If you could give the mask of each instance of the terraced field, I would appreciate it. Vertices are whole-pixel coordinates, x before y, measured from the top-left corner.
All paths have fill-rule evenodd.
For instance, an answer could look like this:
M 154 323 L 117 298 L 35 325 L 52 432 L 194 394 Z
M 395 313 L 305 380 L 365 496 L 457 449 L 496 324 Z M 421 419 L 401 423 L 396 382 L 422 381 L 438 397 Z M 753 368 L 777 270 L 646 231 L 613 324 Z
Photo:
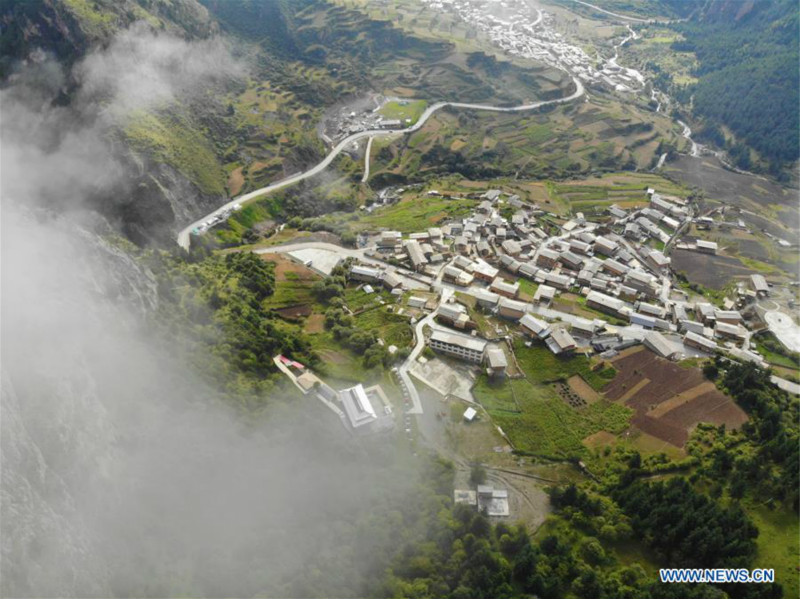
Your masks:
M 690 433 L 699 422 L 708 422 L 716 425 L 723 424 L 730 429 L 737 429 L 747 420 L 747 416 L 732 399 L 723 394 L 704 378 L 700 370 L 696 368 L 686 369 L 670 361 L 661 358 L 641 346 L 612 360 L 613 367 L 620 373 L 604 388 L 605 396 L 636 411 L 631 423 L 640 430 L 680 448 L 687 442 Z
M 672 122 L 666 118 L 643 112 L 634 105 L 622 105 L 613 100 L 592 96 L 591 101 L 557 108 L 536 114 L 514 115 L 444 112 L 435 116 L 419 131 L 407 139 L 386 140 L 372 147 L 375 151 L 371 177 L 375 182 L 405 181 L 447 172 L 456 172 L 473 179 L 507 176 L 536 179 L 627 169 L 648 170 L 660 154 L 665 144 L 679 144 L 679 135 Z M 621 197 L 620 202 L 631 198 Z

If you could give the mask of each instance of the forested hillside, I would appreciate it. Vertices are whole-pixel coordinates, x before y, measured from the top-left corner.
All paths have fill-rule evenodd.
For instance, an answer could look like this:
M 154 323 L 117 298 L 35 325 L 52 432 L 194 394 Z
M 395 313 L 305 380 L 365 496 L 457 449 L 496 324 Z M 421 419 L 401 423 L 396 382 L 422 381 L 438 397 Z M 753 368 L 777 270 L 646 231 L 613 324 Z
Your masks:
M 698 82 L 677 89 L 677 96 L 685 104 L 692 104 L 697 114 L 708 119 L 716 126 L 728 126 L 738 139 L 757 151 L 762 158 L 769 163 L 771 171 L 777 173 L 782 163 L 797 160 L 800 155 L 798 108 L 796 100 L 800 83 L 797 66 L 800 41 L 798 26 L 800 15 L 796 2 L 789 0 L 776 0 L 760 2 L 706 2 L 685 22 L 676 22 L 672 26 L 686 38 L 672 43 L 672 49 L 681 52 L 692 51 L 699 62 L 695 73 Z M 752 168 L 749 152 L 742 146 L 734 146 L 729 149 L 733 159 L 741 168 Z

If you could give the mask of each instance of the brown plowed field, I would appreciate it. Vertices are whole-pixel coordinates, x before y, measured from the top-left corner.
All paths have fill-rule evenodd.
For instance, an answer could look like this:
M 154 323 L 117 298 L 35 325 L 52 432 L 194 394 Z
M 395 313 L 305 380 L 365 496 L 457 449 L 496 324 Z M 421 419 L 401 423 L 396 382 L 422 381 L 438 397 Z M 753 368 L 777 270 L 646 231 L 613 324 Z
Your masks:
M 689 433 L 686 429 L 664 421 L 650 417 L 637 411 L 632 420 L 632 424 L 642 431 L 677 447 L 681 449 L 688 439 Z
M 735 429 L 747 420 L 747 416 L 729 397 L 710 385 L 698 368 L 687 369 L 657 356 L 649 350 L 641 350 L 623 355 L 612 361 L 619 374 L 604 389 L 607 398 L 613 401 L 620 401 L 636 411 L 631 423 L 643 431 L 678 447 L 682 447 L 688 439 L 691 430 L 700 422 L 707 422 Z

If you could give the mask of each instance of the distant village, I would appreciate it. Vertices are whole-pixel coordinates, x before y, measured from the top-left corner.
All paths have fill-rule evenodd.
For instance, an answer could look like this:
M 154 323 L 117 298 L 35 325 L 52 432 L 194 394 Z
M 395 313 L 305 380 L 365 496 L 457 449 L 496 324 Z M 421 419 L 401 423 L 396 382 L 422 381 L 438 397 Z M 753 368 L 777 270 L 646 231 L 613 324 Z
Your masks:
M 587 84 L 619 92 L 632 92 L 644 88 L 644 77 L 639 71 L 617 64 L 617 55 L 598 64 L 597 58 L 589 55 L 581 46 L 569 43 L 563 35 L 555 30 L 553 15 L 545 11 L 533 10 L 524 0 L 507 0 L 501 3 L 484 2 L 479 0 L 423 0 L 423 5 L 431 11 L 457 15 L 459 19 L 486 34 L 492 42 L 511 55 L 534 60 L 559 68 L 565 68 Z M 628 27 L 629 36 L 619 42 L 619 47 L 637 35 Z

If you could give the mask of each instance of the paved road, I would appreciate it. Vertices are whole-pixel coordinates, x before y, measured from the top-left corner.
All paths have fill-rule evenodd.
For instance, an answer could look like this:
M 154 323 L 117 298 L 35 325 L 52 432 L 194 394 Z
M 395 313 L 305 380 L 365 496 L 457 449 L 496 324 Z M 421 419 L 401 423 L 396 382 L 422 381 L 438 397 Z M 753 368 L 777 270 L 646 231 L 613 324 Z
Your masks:
M 414 383 L 409 374 L 409 371 L 425 347 L 424 327 L 428 326 L 435 330 L 452 331 L 436 323 L 434 319 L 438 311 L 438 307 L 424 318 L 419 320 L 415 326 L 415 345 L 408 357 L 398 368 L 398 375 L 402 381 L 408 392 L 412 403 L 412 408 L 407 412 L 410 414 L 423 414 L 423 409 L 422 404 L 417 390 Z M 441 288 L 441 294 L 440 303 L 444 303 L 452 295 L 453 291 L 447 288 Z
M 419 394 L 409 374 L 409 370 L 424 348 L 425 344 L 424 327 L 432 323 L 438 309 L 432 312 L 424 318 L 419 320 L 415 327 L 415 336 L 416 342 L 414 347 L 405 361 L 398 368 L 398 375 L 407 391 L 412 403 L 412 408 L 408 410 L 408 414 L 423 414 L 423 408 Z
M 364 138 L 402 134 L 409 134 L 419 130 L 434 113 L 443 108 L 449 107 L 472 110 L 480 110 L 496 112 L 516 112 L 533 110 L 547 105 L 552 105 L 570 102 L 582 96 L 585 92 L 583 84 L 578 79 L 573 77 L 577 90 L 568 96 L 557 99 L 536 102 L 529 104 L 512 107 L 502 107 L 483 104 L 475 104 L 455 102 L 439 102 L 428 107 L 413 126 L 402 129 L 368 130 L 356 133 L 340 141 L 320 163 L 305 172 L 299 173 L 277 182 L 233 199 L 188 226 L 179 232 L 177 240 L 180 247 L 187 250 L 190 246 L 191 232 L 210 219 L 232 209 L 237 204 L 241 204 L 314 176 L 326 169 L 341 152 L 351 144 Z
M 600 12 L 625 20 L 642 23 L 649 23 L 654 21 L 650 19 L 645 19 L 634 17 L 632 17 L 612 12 L 597 6 L 581 0 L 572 0 L 575 2 L 591 8 Z
M 800 395 L 800 385 L 791 381 L 773 375 L 771 377 L 771 381 L 783 390 L 793 394 Z
M 369 177 L 370 169 L 370 158 L 371 148 L 374 137 L 370 137 L 366 146 L 364 162 L 365 163 L 364 172 L 362 179 L 362 183 L 366 183 Z

